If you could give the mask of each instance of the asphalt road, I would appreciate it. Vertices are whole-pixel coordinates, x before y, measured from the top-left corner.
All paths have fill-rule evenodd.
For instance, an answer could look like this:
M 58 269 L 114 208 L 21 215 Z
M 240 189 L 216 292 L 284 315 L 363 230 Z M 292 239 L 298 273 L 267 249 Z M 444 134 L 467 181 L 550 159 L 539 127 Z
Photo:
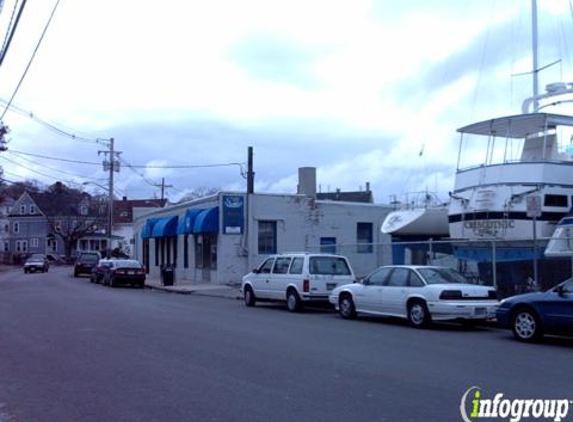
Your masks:
M 533 346 L 514 341 L 509 332 L 488 328 L 466 330 L 454 325 L 441 325 L 428 330 L 416 330 L 399 321 L 384 319 L 341 320 L 335 313 L 323 309 L 290 315 L 280 304 L 246 308 L 241 301 L 218 298 L 181 295 L 129 288 L 112 288 L 90 284 L 87 278 L 72 279 L 70 269 L 59 267 L 46 274 L 26 274 L 19 271 L 0 272 L 0 422 L 215 421 L 275 422 L 288 421 L 460 421 L 460 398 L 469 387 L 479 386 L 487 397 L 499 392 L 510 398 L 573 398 L 572 373 L 573 340 L 555 338 Z

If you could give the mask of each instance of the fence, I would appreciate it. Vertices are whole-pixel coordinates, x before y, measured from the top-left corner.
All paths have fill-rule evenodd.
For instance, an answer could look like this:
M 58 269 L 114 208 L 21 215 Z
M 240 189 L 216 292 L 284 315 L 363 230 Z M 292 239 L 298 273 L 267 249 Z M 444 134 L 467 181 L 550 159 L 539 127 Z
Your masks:
M 527 292 L 547 289 L 573 276 L 573 255 L 559 258 L 545 258 L 544 253 L 549 239 L 544 238 L 535 240 L 490 240 L 484 241 L 450 240 L 399 241 L 378 244 L 329 244 L 307 249 L 311 252 L 337 253 L 348 257 L 357 275 L 363 277 L 379 266 L 392 264 L 401 265 L 434 265 L 445 266 L 455 269 L 463 274 L 473 283 L 494 286 L 501 297 Z

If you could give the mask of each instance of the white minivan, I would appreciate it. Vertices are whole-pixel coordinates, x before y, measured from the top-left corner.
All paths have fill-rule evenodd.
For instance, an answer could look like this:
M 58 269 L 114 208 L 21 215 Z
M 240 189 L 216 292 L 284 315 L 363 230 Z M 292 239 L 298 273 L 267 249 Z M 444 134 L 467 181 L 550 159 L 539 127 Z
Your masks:
M 355 276 L 347 258 L 341 255 L 308 253 L 286 253 L 268 257 L 260 265 L 247 275 L 243 277 L 241 289 L 247 307 L 254 306 L 257 301 L 286 301 L 288 310 L 292 312 L 300 310 L 305 302 L 328 302 L 330 292 L 338 286 L 355 282 Z

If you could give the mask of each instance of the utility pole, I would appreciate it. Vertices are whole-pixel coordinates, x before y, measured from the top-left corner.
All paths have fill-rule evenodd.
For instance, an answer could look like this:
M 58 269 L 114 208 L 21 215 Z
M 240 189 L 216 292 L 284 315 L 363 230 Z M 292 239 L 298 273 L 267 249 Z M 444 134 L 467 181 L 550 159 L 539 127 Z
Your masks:
M 114 185 L 114 172 L 120 172 L 120 164 L 118 159 L 121 152 L 115 151 L 114 138 L 109 139 L 109 151 L 98 151 L 98 154 L 104 154 L 103 169 L 109 172 L 108 199 L 107 233 L 107 258 L 111 258 L 112 246 L 113 217 Z
M 165 178 L 162 178 L 162 180 L 161 184 L 156 184 L 153 186 L 160 187 L 161 187 L 161 199 L 163 202 L 165 195 L 165 188 L 169 188 L 174 186 L 173 185 L 165 184 Z

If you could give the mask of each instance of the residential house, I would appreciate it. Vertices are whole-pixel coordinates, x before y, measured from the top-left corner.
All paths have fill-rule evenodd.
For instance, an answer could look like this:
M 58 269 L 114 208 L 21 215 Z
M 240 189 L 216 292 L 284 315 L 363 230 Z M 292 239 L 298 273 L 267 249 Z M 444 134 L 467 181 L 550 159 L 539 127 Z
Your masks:
M 50 193 L 46 192 L 37 193 L 25 192 L 15 201 L 7 218 L 9 229 L 9 235 L 6 246 L 11 256 L 11 262 L 18 263 L 25 256 L 31 253 L 40 253 L 70 256 L 75 252 L 79 239 L 95 235 L 96 239 L 90 245 L 96 250 L 104 250 L 107 246 L 107 238 L 102 234 L 105 230 L 105 218 L 107 207 L 105 203 L 101 203 L 85 193 L 62 190 Z
M 113 232 L 118 240 L 116 246 L 123 252 L 130 256 L 132 255 L 134 248 L 134 233 L 133 224 L 135 219 L 144 214 L 163 208 L 167 204 L 167 199 L 146 199 L 128 200 L 125 196 L 120 200 L 114 201 L 114 207 Z
M 0 203 L 0 262 L 5 263 L 10 262 L 9 242 L 10 234 L 10 226 L 8 218 L 7 218 L 10 213 L 15 202 L 14 198 L 8 197 L 4 197 Z

